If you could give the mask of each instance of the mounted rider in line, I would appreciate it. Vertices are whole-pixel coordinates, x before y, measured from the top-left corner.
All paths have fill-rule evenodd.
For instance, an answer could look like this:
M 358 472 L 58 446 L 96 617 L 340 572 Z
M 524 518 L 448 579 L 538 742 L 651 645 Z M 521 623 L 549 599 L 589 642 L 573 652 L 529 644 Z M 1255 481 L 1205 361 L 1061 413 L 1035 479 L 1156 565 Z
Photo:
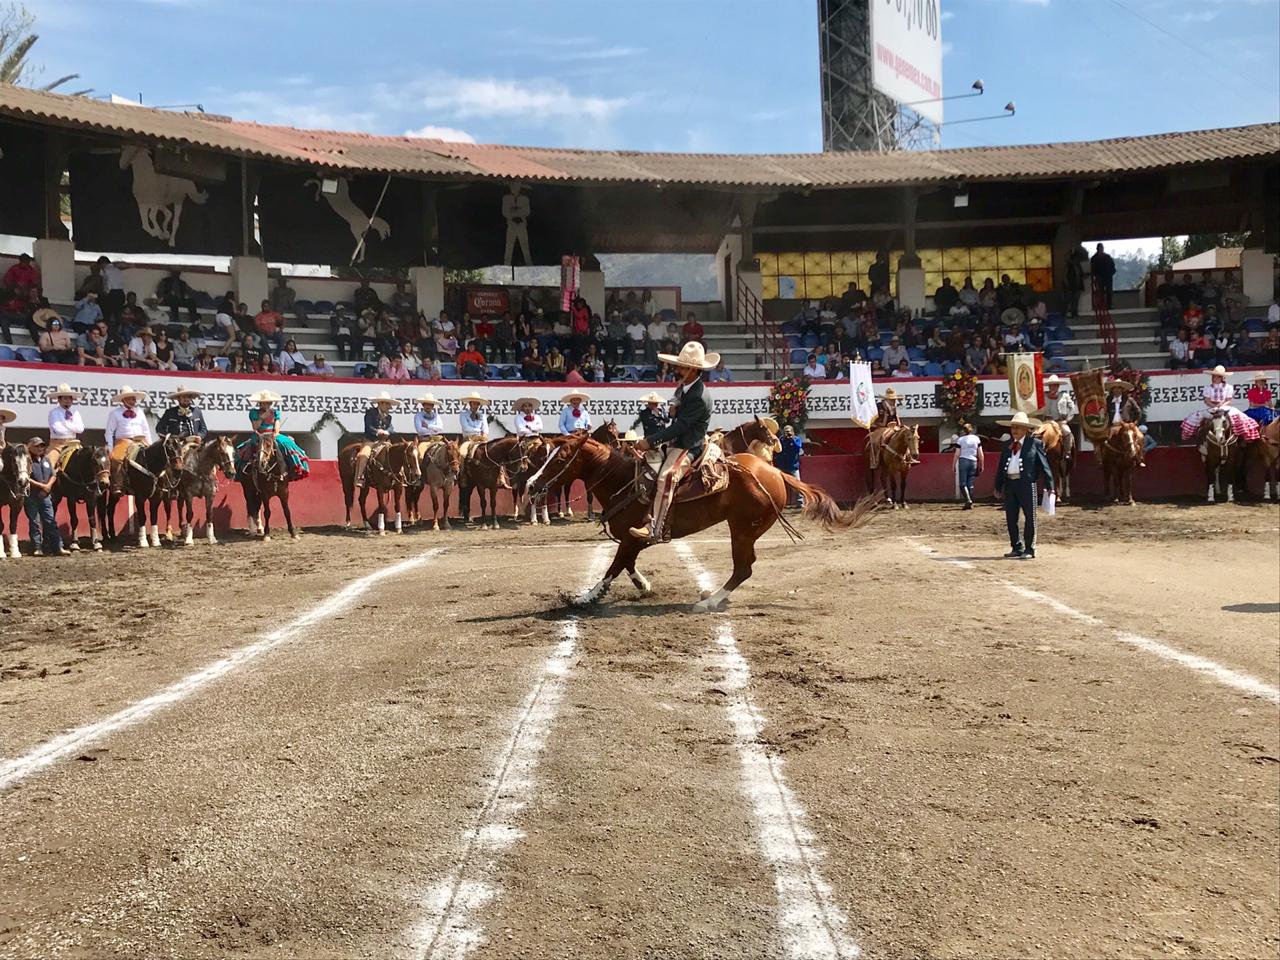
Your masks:
M 385 391 L 368 398 L 371 405 L 364 413 L 364 442 L 357 456 L 355 467 L 354 487 L 359 489 L 365 486 L 364 477 L 369 460 L 374 453 L 382 450 L 392 438 L 392 420 L 391 409 L 400 402 Z
M 413 425 L 418 444 L 420 458 L 432 444 L 443 441 L 446 428 L 443 418 L 439 412 L 437 400 L 430 392 L 418 398 L 420 409 L 414 413 Z
M 476 443 L 489 440 L 487 413 L 481 411 L 481 407 L 489 405 L 489 400 L 474 391 L 461 399 L 467 405 L 459 415 L 460 433 L 460 454 L 464 465 Z
M 1077 406 L 1071 394 L 1061 392 L 1061 386 L 1065 381 L 1053 373 L 1044 382 L 1046 392 L 1044 408 L 1036 414 L 1042 421 L 1050 421 L 1058 424 L 1063 448 L 1063 456 L 1069 459 L 1074 456 L 1075 440 L 1071 425 L 1071 421 L 1078 411 Z
M 659 354 L 659 359 L 674 366 L 680 383 L 669 403 L 675 408 L 674 416 L 668 425 L 635 443 L 635 451 L 643 455 L 661 444 L 667 444 L 653 493 L 651 518 L 648 525 L 630 528 L 630 534 L 651 544 L 669 539 L 667 519 L 676 488 L 691 466 L 704 452 L 711 414 L 711 406 L 705 394 L 704 374 L 718 365 L 721 356 L 716 353 L 706 353 L 701 343 L 691 341 L 684 345 L 679 355 Z
M 46 399 L 52 399 L 57 401 L 48 414 L 49 439 L 47 455 L 56 472 L 60 471 L 66 457 L 76 448 L 80 446 L 80 438 L 85 428 L 81 414 L 77 404 L 81 397 L 79 393 L 71 389 L 68 384 L 63 383 L 46 395 Z
M 151 430 L 144 413 L 137 406 L 139 400 L 144 399 L 146 394 L 126 385 L 111 399 L 116 405 L 108 415 L 105 427 L 105 444 L 109 452 L 110 462 L 110 489 L 112 497 L 118 497 L 122 492 L 122 480 L 126 461 L 136 447 L 149 446 L 153 441 Z
M 872 471 L 878 470 L 880 454 L 889 436 L 902 425 L 897 406 L 898 396 L 893 388 L 889 387 L 881 397 L 877 399 L 877 412 L 869 427 L 866 449 L 868 460 L 867 468 Z
M 157 424 L 156 433 L 162 436 L 173 436 L 186 441 L 194 440 L 197 444 L 206 438 L 208 431 L 202 412 L 194 402 L 195 398 L 202 396 L 202 391 L 186 388 L 180 385 L 176 390 L 166 396 L 174 402 L 161 417 Z

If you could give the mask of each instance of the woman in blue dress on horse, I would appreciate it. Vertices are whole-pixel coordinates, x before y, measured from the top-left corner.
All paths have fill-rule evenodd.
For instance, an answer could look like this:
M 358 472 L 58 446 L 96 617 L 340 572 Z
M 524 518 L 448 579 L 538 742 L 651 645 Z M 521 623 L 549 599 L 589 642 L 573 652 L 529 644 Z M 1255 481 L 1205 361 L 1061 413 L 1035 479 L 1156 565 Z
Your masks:
M 275 433 L 277 446 L 281 451 L 289 470 L 291 480 L 300 480 L 309 476 L 310 468 L 308 458 L 292 438 L 279 432 L 283 419 L 274 406 L 283 399 L 269 390 L 262 390 L 247 398 L 258 406 L 249 410 L 248 415 L 253 433 L 251 437 L 237 446 L 237 469 L 241 471 L 256 459 L 260 433 Z

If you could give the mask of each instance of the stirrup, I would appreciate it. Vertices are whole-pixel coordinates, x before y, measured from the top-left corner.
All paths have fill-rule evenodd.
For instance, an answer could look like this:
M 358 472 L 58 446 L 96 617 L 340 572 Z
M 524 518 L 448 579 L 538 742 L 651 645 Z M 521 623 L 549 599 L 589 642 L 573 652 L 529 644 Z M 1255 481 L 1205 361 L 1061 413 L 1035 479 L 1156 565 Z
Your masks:
M 652 541 L 652 536 L 649 526 L 643 527 L 635 527 L 629 528 L 629 532 L 632 537 L 648 541 Z

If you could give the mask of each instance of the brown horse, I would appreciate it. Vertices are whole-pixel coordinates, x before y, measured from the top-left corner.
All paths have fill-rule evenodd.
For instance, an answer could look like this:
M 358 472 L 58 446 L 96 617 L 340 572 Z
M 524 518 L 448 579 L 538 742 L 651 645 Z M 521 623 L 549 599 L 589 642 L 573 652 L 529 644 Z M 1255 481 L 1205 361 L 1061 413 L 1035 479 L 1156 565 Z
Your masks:
M 1104 483 L 1104 498 L 1110 498 L 1113 503 L 1134 504 L 1133 486 L 1135 474 L 1142 457 L 1144 444 L 1142 434 L 1135 423 L 1126 422 L 1112 426 L 1106 440 L 1096 448 Z
M 385 441 L 376 446 L 367 463 L 362 484 L 359 489 L 359 503 L 363 527 L 368 530 L 375 529 L 367 512 L 367 498 L 370 488 L 375 492 L 377 532 L 385 536 L 388 511 L 388 493 L 394 496 L 396 533 L 403 533 L 402 503 L 407 488 L 420 483 L 421 473 L 416 441 Z M 345 527 L 350 527 L 352 503 L 356 496 L 355 475 L 355 462 L 365 442 L 361 441 L 346 446 L 339 453 L 338 464 L 345 502 Z
M 260 510 L 262 515 L 261 539 L 270 542 L 270 501 L 273 497 L 277 499 L 283 511 L 288 531 L 292 539 L 298 540 L 298 532 L 294 529 L 289 502 L 290 471 L 283 452 L 277 443 L 275 433 L 269 430 L 258 432 L 257 454 L 249 460 L 241 472 L 239 480 L 243 492 L 249 518 L 249 531 L 251 536 L 257 532 L 257 519 Z
M 1263 468 L 1263 497 L 1269 496 L 1273 501 L 1280 500 L 1280 418 L 1268 424 L 1261 432 L 1260 439 L 1253 444 Z
M 0 446 L 0 508 L 8 509 L 8 531 L 0 542 L 0 559 L 6 555 L 6 544 L 8 549 L 8 555 L 14 558 L 21 558 L 18 537 L 18 519 L 23 513 L 24 502 L 30 488 L 30 454 L 25 444 L 11 443 Z M 0 522 L 0 534 L 5 529 Z
M 421 470 L 420 483 L 410 486 L 407 492 L 410 522 L 420 520 L 420 500 L 425 491 L 429 491 L 431 496 L 432 528 L 450 530 L 449 509 L 453 489 L 458 479 L 461 465 L 458 442 L 448 439 L 442 439 L 434 442 L 420 441 L 417 445 L 417 455 Z
M 93 550 L 102 550 L 102 538 L 106 525 L 106 502 L 110 471 L 109 455 L 105 447 L 80 445 L 66 455 L 58 470 L 58 478 L 53 490 L 55 516 L 60 502 L 67 502 L 69 533 L 66 545 L 72 551 L 79 550 L 78 533 L 78 503 L 84 503 Z
M 1070 478 L 1073 471 L 1075 460 L 1074 438 L 1070 433 L 1070 427 L 1062 422 L 1050 420 L 1045 422 L 1034 432 L 1034 436 L 1040 439 L 1045 449 L 1059 500 L 1064 503 L 1070 495 Z
M 866 483 L 869 494 L 874 494 L 882 486 L 887 504 L 892 508 L 907 509 L 906 494 L 907 479 L 912 466 L 920 462 L 920 444 L 919 429 L 917 425 L 899 425 L 897 429 L 889 432 L 881 442 L 879 454 L 880 464 L 875 470 L 870 467 L 870 447 L 875 440 L 869 435 L 864 448 L 864 453 L 867 457 Z
M 1207 502 L 1230 501 L 1238 491 L 1237 486 L 1243 468 L 1244 446 L 1235 434 L 1229 417 L 1224 410 L 1216 409 L 1201 423 L 1196 436 L 1196 442 L 1206 473 L 1206 480 L 1208 487 Z
M 547 438 L 535 438 L 523 438 L 518 445 L 520 456 L 519 462 L 508 473 L 513 495 L 513 522 L 519 522 L 522 508 L 527 501 L 530 522 L 535 525 L 541 522 L 550 525 L 549 509 L 546 496 L 535 498 L 525 498 L 527 480 L 544 464 L 552 446 Z
M 183 442 L 179 437 L 166 435 L 141 449 L 135 459 L 125 461 L 120 468 L 120 493 L 109 494 L 106 510 L 106 534 L 112 541 L 116 538 L 115 515 L 119 501 L 128 495 L 134 498 L 135 509 L 131 519 L 137 526 L 139 547 L 157 547 L 161 545 L 158 523 L 159 508 L 172 499 L 177 488 L 177 480 L 181 465 Z M 147 514 L 150 518 L 150 538 L 148 543 Z
M 745 454 L 752 454 L 772 464 L 773 454 L 781 450 L 781 443 L 760 418 L 757 414 L 753 419 L 722 433 L 717 442 L 726 455 Z
M 496 507 L 497 490 L 502 486 L 509 485 L 508 470 L 516 468 L 520 462 L 519 439 L 513 435 L 496 440 L 476 443 L 471 446 L 460 475 L 460 512 L 464 521 L 470 518 L 471 493 L 478 490 L 480 505 L 480 528 L 499 529 Z
M 229 480 L 236 477 L 235 448 L 230 439 L 224 436 L 210 435 L 197 443 L 188 444 L 183 456 L 177 494 L 178 512 L 181 525 L 182 540 L 185 545 L 192 545 L 194 541 L 194 504 L 197 497 L 203 499 L 205 507 L 205 538 L 208 544 L 217 544 L 212 515 L 213 501 L 217 488 L 216 474 L 220 469 Z
M 728 485 L 721 491 L 682 502 L 678 499 L 672 506 L 669 523 L 672 538 L 678 540 L 727 520 L 732 544 L 733 572 L 722 588 L 693 607 L 700 613 L 724 608 L 731 592 L 750 577 L 755 559 L 754 543 L 781 517 L 789 488 L 805 496 L 804 515 L 829 530 L 858 527 L 868 519 L 878 497 L 865 498 L 852 511 L 843 511 L 823 490 L 790 477 L 752 455 L 738 455 L 728 458 Z M 581 480 L 604 502 L 609 532 L 620 545 L 602 580 L 575 601 L 582 606 L 601 600 L 614 580 L 625 571 L 642 594 L 650 593 L 650 582 L 635 569 L 637 555 L 649 544 L 630 535 L 629 528 L 644 524 L 649 509 L 639 496 L 636 459 L 584 435 L 553 441 L 552 453 L 544 467 L 529 481 L 530 494 L 535 495 L 551 487 Z

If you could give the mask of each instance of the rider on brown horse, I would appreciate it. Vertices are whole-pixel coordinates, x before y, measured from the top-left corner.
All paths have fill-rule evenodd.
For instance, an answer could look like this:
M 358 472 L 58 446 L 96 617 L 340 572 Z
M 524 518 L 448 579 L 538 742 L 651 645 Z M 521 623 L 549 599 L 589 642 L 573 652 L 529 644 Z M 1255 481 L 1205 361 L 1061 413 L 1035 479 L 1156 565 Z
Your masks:
M 677 408 L 674 417 L 666 427 L 637 442 L 635 450 L 642 455 L 662 443 L 668 444 L 657 479 L 651 520 L 647 525 L 629 528 L 633 537 L 655 543 L 667 537 L 666 519 L 678 483 L 703 450 L 712 411 L 705 395 L 704 372 L 715 368 L 720 358 L 719 353 L 705 353 L 702 344 L 692 341 L 684 345 L 679 355 L 659 354 L 659 359 L 674 366 L 680 383 L 670 403 Z
M 368 462 L 374 451 L 375 446 L 380 448 L 392 438 L 392 422 L 391 409 L 400 402 L 384 391 L 369 398 L 371 405 L 365 412 L 364 423 L 364 442 L 357 456 L 355 466 L 354 487 L 358 489 L 365 486 L 364 477 Z
M 868 469 L 873 471 L 878 468 L 880 452 L 889 434 L 902 425 L 897 409 L 898 396 L 893 388 L 889 387 L 881 398 L 877 399 L 877 413 L 869 427 L 868 442 L 866 447 L 868 458 Z

